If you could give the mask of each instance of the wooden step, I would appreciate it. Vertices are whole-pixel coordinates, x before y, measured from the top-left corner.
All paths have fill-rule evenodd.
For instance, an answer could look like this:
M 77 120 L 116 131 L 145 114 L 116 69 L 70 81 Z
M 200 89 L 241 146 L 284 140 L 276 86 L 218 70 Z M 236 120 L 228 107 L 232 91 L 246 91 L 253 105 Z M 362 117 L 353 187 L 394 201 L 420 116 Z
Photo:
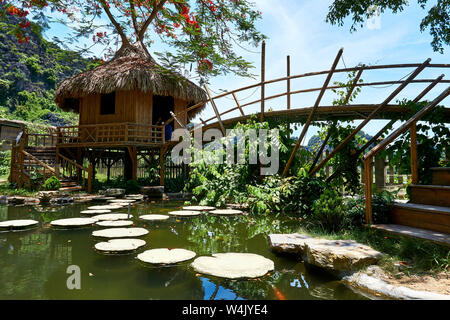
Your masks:
M 450 167 L 434 167 L 436 168 L 431 168 L 432 176 L 432 184 L 435 185 L 443 185 L 450 186 Z
M 441 245 L 450 246 L 450 234 L 439 232 L 418 228 L 394 224 L 379 224 L 377 225 L 371 225 L 371 227 L 380 230 L 390 233 L 394 234 L 399 235 L 421 239 L 431 241 Z
M 450 208 L 446 207 L 411 203 L 395 203 L 390 208 L 390 213 L 389 215 L 390 223 L 419 228 L 437 231 L 439 232 L 450 233 Z
M 411 203 L 423 204 L 439 206 L 450 207 L 450 186 L 438 185 L 414 185 L 410 184 L 409 188 Z

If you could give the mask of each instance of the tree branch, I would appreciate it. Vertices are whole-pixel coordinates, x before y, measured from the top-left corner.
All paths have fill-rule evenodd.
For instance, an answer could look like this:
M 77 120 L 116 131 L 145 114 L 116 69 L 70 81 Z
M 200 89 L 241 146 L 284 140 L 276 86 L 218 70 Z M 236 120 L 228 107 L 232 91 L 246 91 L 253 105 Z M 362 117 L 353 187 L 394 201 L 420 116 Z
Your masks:
M 148 19 L 146 20 L 138 34 L 138 39 L 142 41 L 144 35 L 147 29 L 150 24 L 154 19 L 156 16 L 157 12 L 161 10 L 164 5 L 167 1 L 168 0 L 160 0 L 160 1 L 152 11 L 152 12 Z
M 100 2 L 103 8 L 109 19 L 116 29 L 116 30 L 120 36 L 122 41 L 122 45 L 130 44 L 122 28 L 119 24 L 115 19 L 111 13 L 105 1 L 106 0 L 100 0 Z
M 134 0 L 129 0 L 131 11 L 132 20 L 134 29 L 135 31 L 136 37 L 138 37 L 139 31 L 139 30 L 136 17 L 136 13 L 134 4 Z M 137 40 L 139 40 L 138 38 Z

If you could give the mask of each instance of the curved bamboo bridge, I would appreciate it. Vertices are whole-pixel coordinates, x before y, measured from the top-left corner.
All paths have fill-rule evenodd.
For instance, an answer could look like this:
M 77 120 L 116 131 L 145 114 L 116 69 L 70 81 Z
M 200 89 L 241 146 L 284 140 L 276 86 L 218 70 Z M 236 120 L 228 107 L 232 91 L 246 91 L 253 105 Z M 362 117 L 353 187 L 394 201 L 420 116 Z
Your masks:
M 444 79 L 444 73 L 450 68 L 450 64 L 431 64 L 431 58 L 419 63 L 380 65 L 337 68 L 338 64 L 342 57 L 343 49 L 339 50 L 329 70 L 291 75 L 289 55 L 287 59 L 286 76 L 270 80 L 265 80 L 265 44 L 263 43 L 261 62 L 261 79 L 257 83 L 213 96 L 210 89 L 205 85 L 208 100 L 196 104 L 174 115 L 166 124 L 175 121 L 186 113 L 201 107 L 207 103 L 211 106 L 214 116 L 204 120 L 200 118 L 202 129 L 219 128 L 225 135 L 226 128 L 255 116 L 261 120 L 274 119 L 289 123 L 304 123 L 301 132 L 287 164 L 283 171 L 283 175 L 287 174 L 297 151 L 300 148 L 312 121 L 362 120 L 355 130 L 327 155 L 322 156 L 330 135 L 326 137 L 312 161 L 310 176 L 314 175 L 359 132 L 372 120 L 379 119 L 390 120 L 388 124 L 379 130 L 354 156 L 364 155 L 364 169 L 366 200 L 366 220 L 369 225 L 372 221 L 371 197 L 372 179 L 372 161 L 375 156 L 404 132 L 410 129 L 411 137 L 411 170 L 412 188 L 418 184 L 418 177 L 416 123 L 429 111 L 442 102 L 450 93 L 450 80 Z M 159 154 L 160 164 L 161 185 L 164 185 L 164 155 L 176 142 L 165 140 L 165 126 L 158 126 L 130 124 L 104 124 L 100 126 L 82 126 L 62 127 L 49 134 L 51 152 L 49 156 L 55 165 L 49 165 L 29 150 L 28 141 L 34 139 L 32 134 L 17 138 L 17 144 L 13 146 L 10 180 L 18 182 L 19 186 L 29 178 L 24 168 L 28 165 L 42 168 L 44 173 L 55 174 L 59 177 L 60 170 L 69 167 L 88 175 L 87 180 L 88 190 L 91 190 L 93 168 L 91 163 L 87 169 L 74 160 L 77 154 L 61 154 L 57 150 L 78 145 L 105 148 L 114 144 L 122 148 L 128 148 L 129 152 L 140 156 L 148 163 L 147 155 Z M 409 114 L 410 110 L 393 102 L 406 87 L 413 84 L 423 85 L 423 89 L 417 91 L 416 96 L 409 98 L 415 102 L 420 102 L 438 85 L 445 85 L 439 95 L 426 98 L 431 102 L 379 143 L 379 138 L 388 132 L 399 116 Z M 450 203 L 446 203 L 447 209 L 440 208 L 437 216 L 424 209 L 419 213 L 418 224 L 411 224 L 402 212 L 397 215 L 398 223 L 416 227 L 426 226 L 430 229 L 450 233 Z M 357 88 L 375 87 L 384 86 L 394 88 L 382 102 L 368 104 L 351 104 L 352 96 Z M 392 71 L 394 70 L 406 70 L 403 78 L 371 82 L 360 81 L 362 75 L 375 71 Z M 338 106 L 323 106 L 321 103 L 326 92 L 339 89 L 347 89 L 346 95 Z M 293 89 L 293 80 L 300 79 L 311 80 L 318 76 L 326 76 L 322 86 Z M 438 197 L 450 199 L 450 167 L 442 185 L 428 187 L 437 192 Z M 318 93 L 313 105 L 292 106 L 292 97 L 314 92 Z M 266 110 L 266 102 L 280 98 L 286 98 L 286 108 L 282 110 Z M 354 81 L 344 84 L 330 84 L 334 75 L 355 73 Z M 244 103 L 238 99 L 237 94 L 257 91 L 261 92 L 258 99 Z M 286 89 L 279 93 L 266 96 L 266 90 L 271 84 L 284 84 Z M 443 74 L 435 78 L 419 78 L 420 73 L 431 69 Z M 224 98 L 231 100 L 232 105 L 223 110 L 219 110 L 217 101 Z M 445 122 L 450 124 L 450 108 L 445 108 Z M 416 199 L 418 204 L 433 205 L 433 201 Z M 335 171 L 326 181 L 337 177 L 341 169 L 337 167 Z M 249 106 L 259 106 L 259 112 L 247 112 Z M 372 149 L 368 151 L 369 147 L 374 145 Z M 231 115 L 238 112 L 238 116 Z

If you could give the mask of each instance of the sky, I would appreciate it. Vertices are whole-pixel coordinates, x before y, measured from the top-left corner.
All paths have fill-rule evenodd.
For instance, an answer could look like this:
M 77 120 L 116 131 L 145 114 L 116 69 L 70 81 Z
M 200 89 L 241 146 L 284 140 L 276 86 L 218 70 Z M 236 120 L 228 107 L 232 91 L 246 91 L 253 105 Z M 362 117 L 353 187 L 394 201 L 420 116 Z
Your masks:
M 332 0 L 276 0 L 254 0 L 256 6 L 262 13 L 262 18 L 256 25 L 268 38 L 266 42 L 266 80 L 284 77 L 286 73 L 286 56 L 290 54 L 291 66 L 291 75 L 324 70 L 329 70 L 340 48 L 344 48 L 343 59 L 338 63 L 338 68 L 355 66 L 360 63 L 371 65 L 405 63 L 421 63 L 428 58 L 432 59 L 431 63 L 449 63 L 450 49 L 447 45 L 444 54 L 434 52 L 430 44 L 431 38 L 428 30 L 421 32 L 419 28 L 420 22 L 427 12 L 418 6 L 416 1 L 410 1 L 411 5 L 399 14 L 384 13 L 370 24 L 355 32 L 350 32 L 351 21 L 349 19 L 344 26 L 334 26 L 324 22 Z M 236 52 L 255 65 L 252 73 L 256 75 L 256 79 L 238 77 L 231 74 L 214 78 L 210 82 L 210 89 L 214 92 L 228 91 L 259 82 L 260 76 L 261 48 L 247 46 L 245 50 L 236 46 Z M 353 103 L 381 103 L 397 86 L 365 87 Z M 362 78 L 365 82 L 392 80 L 398 80 L 409 74 L 414 69 L 397 69 L 399 70 L 365 71 Z M 306 80 L 292 80 L 291 91 L 322 86 L 326 76 L 319 76 Z M 318 94 L 317 92 L 297 95 L 291 98 L 291 108 L 312 106 Z M 414 98 L 427 84 L 414 84 L 407 87 L 396 99 Z M 261 91 L 252 89 L 237 94 L 239 100 L 243 103 L 259 99 Z M 280 110 L 286 108 L 286 97 L 266 101 L 266 109 Z M 266 85 L 266 96 L 286 92 L 286 83 Z M 362 130 L 373 135 L 388 121 L 373 120 Z M 417 78 L 435 78 L 443 73 L 442 69 L 433 68 L 422 72 Z M 217 100 L 218 109 L 222 111 L 235 106 L 234 100 L 224 98 Z M 440 84 L 425 97 L 431 100 L 445 88 L 446 84 Z M 320 105 L 330 105 L 335 95 L 330 90 L 324 96 Z M 207 119 L 215 115 L 209 103 L 199 117 Z M 63 34 L 64 30 L 53 28 L 47 32 L 47 37 Z M 259 103 L 244 109 L 245 113 L 257 112 L 260 107 Z M 318 130 L 314 127 L 309 129 L 304 143 Z M 343 73 L 332 78 L 331 82 L 346 80 Z M 158 42 L 149 51 L 161 51 L 162 47 Z M 223 117 L 224 119 L 240 115 L 236 112 Z M 450 102 L 449 96 L 442 102 L 446 105 Z

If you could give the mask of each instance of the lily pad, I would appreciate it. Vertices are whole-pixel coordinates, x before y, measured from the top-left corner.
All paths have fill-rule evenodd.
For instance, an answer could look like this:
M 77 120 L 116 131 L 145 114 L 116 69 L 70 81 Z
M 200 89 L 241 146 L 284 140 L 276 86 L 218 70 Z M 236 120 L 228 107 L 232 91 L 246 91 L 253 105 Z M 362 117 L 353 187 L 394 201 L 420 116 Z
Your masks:
M 97 220 L 100 221 L 111 221 L 124 220 L 128 219 L 128 215 L 123 213 L 111 213 L 109 214 L 104 214 L 93 216 L 92 218 Z
M 104 214 L 112 212 L 111 210 L 84 210 L 80 212 L 81 214 L 90 215 Z
M 243 213 L 242 211 L 233 209 L 217 209 L 219 210 L 214 210 L 209 212 L 210 214 L 215 215 L 230 216 L 235 215 L 239 215 Z
M 38 225 L 38 221 L 33 220 L 29 219 L 23 219 L 21 220 L 14 220 L 4 221 L 0 222 L 0 231 L 9 230 L 17 230 L 30 228 L 34 227 Z
M 183 210 L 200 211 L 209 211 L 217 209 L 215 207 L 205 206 L 186 206 L 182 208 Z

